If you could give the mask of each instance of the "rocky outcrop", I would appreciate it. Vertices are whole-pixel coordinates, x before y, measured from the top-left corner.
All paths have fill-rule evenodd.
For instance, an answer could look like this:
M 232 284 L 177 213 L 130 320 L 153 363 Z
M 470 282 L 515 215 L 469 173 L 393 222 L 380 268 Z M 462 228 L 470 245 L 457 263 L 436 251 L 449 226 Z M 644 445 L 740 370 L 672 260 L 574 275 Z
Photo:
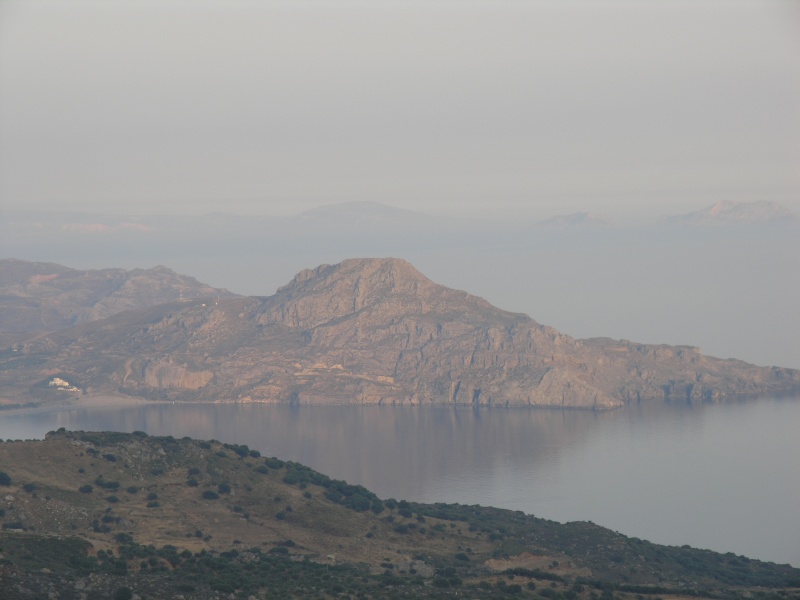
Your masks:
M 173 364 L 169 361 L 161 361 L 154 364 L 147 365 L 144 370 L 143 382 L 145 386 L 157 389 L 169 389 L 196 390 L 204 387 L 213 379 L 213 372 L 209 370 L 190 370 L 183 366 Z
M 524 315 L 498 310 L 483 299 L 435 284 L 400 259 L 354 259 L 301 272 L 272 297 L 221 299 L 217 302 L 189 301 L 130 311 L 30 341 L 19 349 L 18 359 L 41 361 L 37 366 L 2 369 L 0 376 L 8 385 L 10 374 L 25 375 L 32 390 L 44 373 L 62 373 L 84 390 L 125 392 L 133 395 L 184 400 L 334 404 L 423 404 L 434 403 L 603 409 L 656 400 L 715 401 L 741 394 L 760 394 L 800 389 L 800 371 L 758 367 L 734 360 L 722 360 L 704 356 L 696 348 L 646 345 L 607 339 L 575 340 Z

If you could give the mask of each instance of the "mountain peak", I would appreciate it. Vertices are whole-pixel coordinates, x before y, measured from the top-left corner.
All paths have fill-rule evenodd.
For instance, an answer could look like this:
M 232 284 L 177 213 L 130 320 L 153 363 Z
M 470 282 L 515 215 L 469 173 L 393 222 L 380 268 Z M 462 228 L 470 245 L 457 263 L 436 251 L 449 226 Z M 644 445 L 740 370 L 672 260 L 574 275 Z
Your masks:
M 346 259 L 334 265 L 324 264 L 312 269 L 306 269 L 298 273 L 289 284 L 280 288 L 277 293 L 290 291 L 306 284 L 310 281 L 316 281 L 321 278 L 326 280 L 335 277 L 339 278 L 366 277 L 388 285 L 406 285 L 412 282 L 431 282 L 408 262 L 402 259 L 390 257 L 384 258 L 356 258 Z
M 359 258 L 347 259 L 335 265 L 324 264 L 312 269 L 306 269 L 298 273 L 289 284 L 279 288 L 276 295 L 285 299 L 318 292 L 330 293 L 335 291 L 350 292 L 363 296 L 380 297 L 393 293 L 404 293 L 417 294 L 427 288 L 438 287 L 413 267 L 410 263 L 402 259 L 390 258 Z
M 322 265 L 314 269 L 307 269 L 298 273 L 289 284 L 280 288 L 275 295 L 266 300 L 265 310 L 270 321 L 280 321 L 293 327 L 309 329 L 328 322 L 369 310 L 380 312 L 383 318 L 399 313 L 415 312 L 426 313 L 440 311 L 455 303 L 479 309 L 494 308 L 482 299 L 436 284 L 422 274 L 408 262 L 403 259 L 388 257 L 384 258 L 361 258 L 347 259 L 335 265 Z
M 340 275 L 351 275 L 368 279 L 371 283 L 385 287 L 394 291 L 413 289 L 415 292 L 420 285 L 426 285 L 435 286 L 432 282 L 407 261 L 400 258 L 386 257 L 384 258 L 359 258 L 347 259 L 334 266 Z

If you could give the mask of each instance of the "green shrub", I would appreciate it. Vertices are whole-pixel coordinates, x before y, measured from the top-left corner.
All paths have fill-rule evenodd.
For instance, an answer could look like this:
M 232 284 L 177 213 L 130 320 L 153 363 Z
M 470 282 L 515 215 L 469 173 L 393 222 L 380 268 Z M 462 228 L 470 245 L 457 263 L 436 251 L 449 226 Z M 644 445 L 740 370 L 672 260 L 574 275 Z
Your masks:
M 120 487 L 120 483 L 117 481 L 107 481 L 101 476 L 96 479 L 94 483 L 99 487 L 109 490 L 115 490 Z
M 117 589 L 113 597 L 113 600 L 131 600 L 133 597 L 133 593 L 131 589 L 126 586 L 124 586 Z
M 250 451 L 249 447 L 247 445 L 227 444 L 223 444 L 224 448 L 232 450 L 234 453 L 243 458 L 249 455 Z
M 275 457 L 271 457 L 264 462 L 269 468 L 277 470 L 283 468 L 285 464 L 284 461 L 280 460 Z

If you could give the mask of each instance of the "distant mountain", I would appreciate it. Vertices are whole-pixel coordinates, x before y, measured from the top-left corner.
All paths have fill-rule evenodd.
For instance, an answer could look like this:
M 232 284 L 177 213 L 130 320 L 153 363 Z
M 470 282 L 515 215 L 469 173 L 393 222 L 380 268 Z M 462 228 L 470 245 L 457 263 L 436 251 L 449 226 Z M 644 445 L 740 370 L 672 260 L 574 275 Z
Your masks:
M 604 215 L 586 212 L 577 212 L 572 214 L 555 216 L 537 223 L 538 226 L 555 228 L 592 227 L 607 226 L 610 220 Z
M 736 223 L 740 224 L 771 223 L 797 221 L 799 215 L 775 202 L 765 201 L 746 202 L 724 201 L 719 201 L 711 206 L 698 211 L 680 215 L 662 217 L 660 222 L 673 225 L 708 225 Z
M 121 392 L 136 396 L 180 400 L 334 404 L 429 403 L 605 409 L 639 402 L 668 399 L 678 401 L 717 400 L 740 394 L 756 394 L 800 389 L 800 370 L 756 367 L 739 361 L 704 357 L 696 348 L 646 345 L 607 339 L 575 340 L 524 315 L 499 310 L 480 298 L 433 283 L 402 259 L 355 259 L 303 271 L 271 297 L 223 298 L 214 303 L 198 300 L 171 303 L 125 312 L 27 341 L 0 356 L 0 384 L 4 389 L 48 399 L 52 393 L 47 384 L 54 375 L 86 392 Z
M 201 297 L 231 297 L 236 296 L 226 290 L 214 288 L 199 282 L 194 278 L 180 275 L 163 266 L 146 269 L 125 270 L 121 269 L 79 270 L 51 263 L 31 262 L 14 259 L 2 259 L 0 263 L 0 333 L 28 333 L 58 330 L 80 323 L 101 319 L 124 310 L 146 307 L 171 301 Z

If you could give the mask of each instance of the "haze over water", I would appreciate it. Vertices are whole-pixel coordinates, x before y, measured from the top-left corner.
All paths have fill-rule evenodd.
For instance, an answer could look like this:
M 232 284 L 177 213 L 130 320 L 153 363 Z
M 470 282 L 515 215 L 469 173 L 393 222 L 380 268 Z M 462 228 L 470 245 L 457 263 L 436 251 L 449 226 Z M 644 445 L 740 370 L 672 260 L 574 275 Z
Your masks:
M 145 431 L 153 435 L 187 436 L 245 444 L 266 454 L 306 464 L 332 477 L 363 485 L 380 496 L 419 501 L 490 505 L 517 510 L 558 521 L 589 520 L 622 533 L 664 544 L 693 546 L 800 566 L 800 438 L 795 429 L 800 419 L 800 398 L 768 399 L 719 405 L 632 408 L 610 413 L 572 411 L 484 409 L 441 407 L 300 407 L 253 405 L 166 405 L 81 409 L 0 418 L 0 439 L 40 438 L 53 429 Z

